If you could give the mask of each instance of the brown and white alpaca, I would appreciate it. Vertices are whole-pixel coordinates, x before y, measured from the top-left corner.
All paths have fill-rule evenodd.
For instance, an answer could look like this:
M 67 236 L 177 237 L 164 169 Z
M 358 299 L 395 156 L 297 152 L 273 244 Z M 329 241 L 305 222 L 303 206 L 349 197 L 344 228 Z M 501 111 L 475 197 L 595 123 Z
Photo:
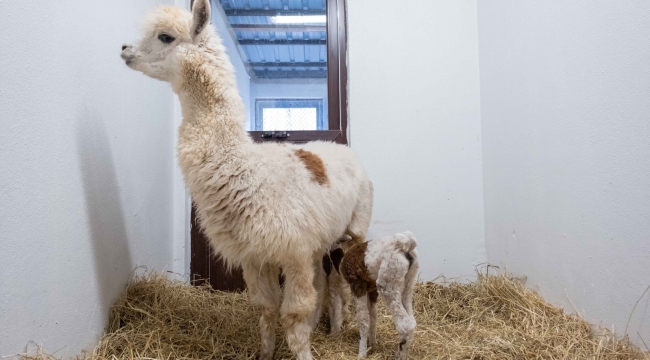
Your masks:
M 419 266 L 417 252 L 414 250 L 417 244 L 415 238 L 411 232 L 403 232 L 380 240 L 357 243 L 346 250 L 339 267 L 341 274 L 350 285 L 352 293 L 356 299 L 357 320 L 360 333 L 359 358 L 367 356 L 368 345 L 373 346 L 376 342 L 376 329 L 377 315 L 376 304 L 379 294 L 383 298 L 394 320 L 400 340 L 396 355 L 396 359 L 402 360 L 407 358 L 409 349 L 412 342 L 416 324 L 412 307 L 414 287 Z
M 245 110 L 237 89 L 233 68 L 219 37 L 210 24 L 210 0 L 196 0 L 191 13 L 179 8 L 166 6 L 157 8 L 145 18 L 142 38 L 134 45 L 123 45 L 121 56 L 129 67 L 153 78 L 171 83 L 181 102 L 183 118 L 179 131 L 177 154 L 186 184 L 196 205 L 200 223 L 213 248 L 232 266 L 242 266 L 251 300 L 263 308 L 260 323 L 262 344 L 260 359 L 272 359 L 275 346 L 275 327 L 279 310 L 289 347 L 299 360 L 311 359 L 309 336 L 318 319 L 317 289 L 322 292 L 325 278 L 322 268 L 322 255 L 345 233 L 361 239 L 365 237 L 370 222 L 373 198 L 372 185 L 356 156 L 348 147 L 325 142 L 315 142 L 302 145 L 254 144 L 244 128 Z M 284 296 L 280 306 L 279 270 L 285 275 Z

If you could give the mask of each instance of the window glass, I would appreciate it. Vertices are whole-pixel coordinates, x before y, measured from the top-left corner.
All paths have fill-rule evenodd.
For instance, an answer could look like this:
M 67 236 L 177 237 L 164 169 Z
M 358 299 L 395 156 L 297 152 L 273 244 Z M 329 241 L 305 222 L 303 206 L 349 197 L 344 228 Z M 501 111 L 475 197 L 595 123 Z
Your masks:
M 322 99 L 267 99 L 263 100 L 257 99 L 256 103 L 255 126 L 254 130 L 274 131 L 275 130 L 323 130 L 325 126 L 323 116 L 323 103 Z

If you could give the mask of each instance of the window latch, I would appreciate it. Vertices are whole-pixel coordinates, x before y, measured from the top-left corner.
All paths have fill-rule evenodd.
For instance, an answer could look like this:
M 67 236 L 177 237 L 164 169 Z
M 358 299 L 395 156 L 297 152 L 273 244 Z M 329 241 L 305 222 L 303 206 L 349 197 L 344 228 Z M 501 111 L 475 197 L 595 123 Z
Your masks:
M 289 133 L 286 131 L 282 131 L 275 133 L 277 132 L 273 131 L 271 132 L 265 132 L 262 136 L 263 139 L 275 138 L 282 139 L 290 137 L 290 133 Z

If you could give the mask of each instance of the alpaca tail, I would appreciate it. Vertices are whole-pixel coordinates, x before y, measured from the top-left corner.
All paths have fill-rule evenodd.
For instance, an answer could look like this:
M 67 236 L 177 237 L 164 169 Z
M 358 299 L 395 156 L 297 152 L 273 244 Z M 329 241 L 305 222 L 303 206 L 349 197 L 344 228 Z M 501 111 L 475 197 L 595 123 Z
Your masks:
M 409 253 L 414 250 L 417 245 L 417 242 L 414 236 L 411 232 L 407 231 L 407 232 L 397 234 L 393 237 L 397 248 L 405 253 Z

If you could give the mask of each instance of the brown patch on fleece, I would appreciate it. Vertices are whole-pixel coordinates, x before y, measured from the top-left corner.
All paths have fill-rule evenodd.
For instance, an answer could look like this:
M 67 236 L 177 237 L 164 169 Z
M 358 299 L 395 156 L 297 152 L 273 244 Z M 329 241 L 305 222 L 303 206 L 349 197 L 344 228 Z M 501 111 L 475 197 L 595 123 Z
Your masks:
M 331 250 L 329 255 L 333 265 L 335 269 L 339 274 L 340 272 L 340 264 L 344 256 L 344 250 L 340 248 L 336 248 L 338 249 Z
M 331 272 L 333 267 L 333 263 L 329 255 L 330 254 L 324 254 L 322 260 L 323 269 L 325 272 L 327 277 L 328 276 L 332 273 Z
M 327 176 L 326 169 L 322 159 L 313 153 L 302 149 L 297 149 L 293 151 L 297 157 L 304 163 L 308 171 L 310 171 L 312 175 L 312 180 L 322 185 L 328 184 L 329 180 Z
M 376 291 L 370 292 L 368 294 L 368 298 L 371 303 L 376 303 L 378 299 L 378 291 L 374 290 Z
M 341 270 L 339 269 L 341 261 L 344 255 L 342 248 L 338 248 L 333 250 L 323 256 L 323 268 L 328 277 L 331 273 L 334 268 L 338 274 Z
M 346 251 L 340 266 L 341 273 L 348 283 L 350 284 L 352 292 L 357 298 L 369 293 L 373 295 L 377 293 L 377 289 L 376 282 L 371 278 L 368 270 L 365 264 L 365 255 L 368 245 L 368 241 L 355 245 Z

